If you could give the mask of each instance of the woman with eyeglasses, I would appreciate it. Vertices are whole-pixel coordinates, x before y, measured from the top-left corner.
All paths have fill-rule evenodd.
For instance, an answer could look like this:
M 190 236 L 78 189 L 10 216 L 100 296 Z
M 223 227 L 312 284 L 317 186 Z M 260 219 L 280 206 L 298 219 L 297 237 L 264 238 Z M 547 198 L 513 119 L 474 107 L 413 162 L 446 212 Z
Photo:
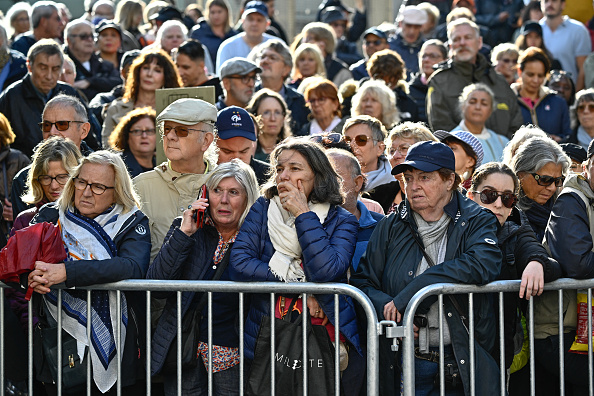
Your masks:
M 146 107 L 133 110 L 124 117 L 123 117 L 110 136 L 110 146 L 121 152 L 122 157 L 132 178 L 144 172 L 152 170 L 156 164 L 155 150 L 156 148 L 156 125 L 155 127 L 156 113 L 151 107 Z
M 467 196 L 478 204 L 490 210 L 497 218 L 501 226 L 497 232 L 498 244 L 503 254 L 503 260 L 499 280 L 522 279 L 519 295 L 512 293 L 505 293 L 504 298 L 505 368 L 510 368 L 514 355 L 514 338 L 518 317 L 517 312 L 520 308 L 525 315 L 526 309 L 526 304 L 521 303 L 521 299 L 529 300 L 531 296 L 542 295 L 544 283 L 553 281 L 559 278 L 561 274 L 559 263 L 551 258 L 545 249 L 537 239 L 524 212 L 515 206 L 519 189 L 519 180 L 512 170 L 506 165 L 498 162 L 489 162 L 479 167 L 475 172 Z M 514 369 L 520 369 L 520 365 Z
M 57 291 L 51 287 L 62 282 L 70 289 L 62 291 L 62 338 L 64 342 L 75 339 L 84 354 L 83 365 L 90 358 L 92 362 L 92 381 L 90 385 L 93 393 L 106 392 L 115 386 L 118 378 L 118 352 L 121 358 L 121 382 L 123 393 L 138 394 L 138 388 L 134 388 L 139 364 L 145 360 L 139 354 L 138 343 L 144 321 L 135 321 L 138 316 L 143 317 L 144 304 L 136 305 L 132 294 L 123 291 L 118 299 L 115 291 L 94 291 L 91 300 L 91 328 L 93 343 L 87 337 L 87 292 L 71 288 L 114 282 L 127 279 L 144 279 L 149 264 L 151 243 L 148 218 L 138 209 L 139 201 L 124 163 L 118 154 L 108 151 L 97 151 L 82 159 L 81 163 L 72 171 L 72 177 L 66 182 L 62 194 L 56 202 L 43 206 L 33 221 L 37 223 L 46 222 L 60 225 L 61 236 L 67 249 L 67 257 L 64 262 L 56 263 L 36 262 L 35 268 L 28 276 L 29 286 L 44 299 L 38 313 L 41 328 L 55 327 L 59 308 Z M 38 379 L 46 384 L 49 394 L 55 394 L 56 386 L 50 371 L 45 365 L 38 373 Z M 121 339 L 116 331 L 119 327 Z M 42 348 L 36 343 L 34 348 Z
M 269 89 L 265 88 L 256 92 L 248 104 L 246 110 L 255 116 L 259 127 L 259 132 L 257 138 L 257 143 L 254 158 L 262 161 L 269 162 L 269 157 L 276 145 L 286 138 L 293 135 L 290 128 L 290 112 L 285 101 L 281 95 Z
M 550 138 L 534 137 L 527 140 L 520 146 L 511 160 L 510 167 L 519 178 L 520 184 L 518 207 L 524 211 L 528 218 L 531 226 L 539 241 L 543 240 L 544 234 L 551 211 L 559 190 L 567 176 L 571 162 L 570 158 L 565 154 L 559 144 Z
M 109 147 L 109 137 L 121 119 L 123 117 L 135 108 L 144 107 L 150 107 L 154 109 L 156 105 L 155 100 L 155 93 L 157 89 L 164 88 L 177 88 L 182 86 L 182 81 L 175 65 L 170 56 L 162 50 L 153 49 L 155 50 L 143 51 L 133 62 L 127 78 L 123 97 L 112 102 L 107 108 L 102 131 L 102 144 L 105 149 Z
M 304 136 L 332 132 L 341 133 L 345 121 L 342 117 L 341 106 L 336 85 L 330 80 L 319 78 L 309 84 L 304 93 L 304 97 L 311 112 L 310 116 L 312 120 L 303 126 L 297 135 Z
M 543 50 L 535 47 L 530 47 L 521 54 L 518 61 L 519 67 L 520 82 L 511 85 L 512 90 L 516 93 L 523 118 L 525 124 L 532 124 L 537 126 L 547 133 L 551 138 L 558 142 L 565 142 L 573 139 L 573 134 L 570 126 L 569 111 L 566 102 L 543 84 L 550 70 L 550 62 Z
M 594 139 L 594 89 L 590 88 L 588 89 L 579 91 L 576 95 L 575 105 L 570 108 L 571 113 L 572 125 L 576 137 L 577 143 L 587 150 L 592 139 Z

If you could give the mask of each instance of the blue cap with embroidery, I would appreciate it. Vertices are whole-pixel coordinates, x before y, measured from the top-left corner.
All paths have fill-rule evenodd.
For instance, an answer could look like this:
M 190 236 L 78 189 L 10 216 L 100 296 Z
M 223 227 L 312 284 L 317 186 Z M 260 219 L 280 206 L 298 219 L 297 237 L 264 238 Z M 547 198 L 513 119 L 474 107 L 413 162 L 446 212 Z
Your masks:
M 401 173 L 410 167 L 426 172 L 432 172 L 444 168 L 455 171 L 455 157 L 453 152 L 450 147 L 440 142 L 430 141 L 423 141 L 415 144 L 410 147 L 408 151 L 404 162 L 396 166 L 392 170 L 392 174 L 396 175 Z
M 244 109 L 236 106 L 231 106 L 222 110 L 218 113 L 216 125 L 217 129 L 218 138 L 224 140 L 230 139 L 236 137 L 242 137 L 256 142 L 256 133 L 254 124 L 252 119 L 248 112 Z

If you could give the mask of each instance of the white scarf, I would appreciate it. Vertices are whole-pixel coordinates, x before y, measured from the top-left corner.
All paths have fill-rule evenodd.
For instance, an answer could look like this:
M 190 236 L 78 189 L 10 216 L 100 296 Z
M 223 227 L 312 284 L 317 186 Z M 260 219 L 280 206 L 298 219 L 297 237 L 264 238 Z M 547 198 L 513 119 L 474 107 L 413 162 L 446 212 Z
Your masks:
M 368 172 L 365 174 L 367 179 L 365 191 L 370 191 L 379 186 L 390 183 L 396 180 L 391 173 L 392 167 L 388 159 L 383 155 L 378 158 L 378 166 L 377 170 Z
M 272 273 L 281 280 L 285 282 L 305 282 L 306 278 L 301 263 L 302 250 L 299 242 L 295 225 L 295 217 L 282 207 L 279 196 L 275 196 L 270 201 L 268 212 L 268 220 L 267 222 L 269 235 L 275 251 L 269 262 L 269 267 Z M 330 207 L 330 203 L 321 203 L 315 204 L 308 201 L 308 208 L 317 215 L 321 224 L 325 221 Z

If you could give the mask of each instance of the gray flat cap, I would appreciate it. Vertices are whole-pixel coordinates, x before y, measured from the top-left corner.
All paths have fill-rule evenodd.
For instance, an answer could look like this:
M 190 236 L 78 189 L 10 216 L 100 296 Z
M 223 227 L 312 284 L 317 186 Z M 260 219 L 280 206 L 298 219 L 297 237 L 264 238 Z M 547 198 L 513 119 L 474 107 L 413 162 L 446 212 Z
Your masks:
M 159 115 L 156 120 L 158 124 L 166 120 L 176 122 L 188 126 L 203 122 L 214 125 L 217 120 L 217 110 L 215 106 L 207 102 L 200 99 L 188 98 L 183 98 L 175 101 L 165 108 Z
M 221 67 L 220 72 L 220 77 L 221 79 L 231 75 L 238 75 L 243 76 L 255 70 L 257 73 L 261 73 L 262 71 L 256 64 L 243 58 L 237 57 L 226 60 Z

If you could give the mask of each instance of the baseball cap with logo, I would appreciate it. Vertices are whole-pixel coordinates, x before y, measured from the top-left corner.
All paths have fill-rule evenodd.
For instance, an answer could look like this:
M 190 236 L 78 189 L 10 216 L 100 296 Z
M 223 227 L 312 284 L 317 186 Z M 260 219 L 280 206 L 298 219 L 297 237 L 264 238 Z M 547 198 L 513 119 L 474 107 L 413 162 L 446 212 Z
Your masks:
M 256 133 L 254 124 L 252 118 L 246 110 L 240 107 L 234 106 L 230 106 L 218 112 L 216 125 L 217 129 L 218 139 L 225 140 L 237 137 L 242 137 L 256 142 Z
M 244 13 L 243 11 L 242 18 L 243 18 L 252 13 L 256 12 L 262 15 L 266 18 L 269 18 L 267 5 L 264 2 L 260 1 L 249 1 L 245 6 Z

